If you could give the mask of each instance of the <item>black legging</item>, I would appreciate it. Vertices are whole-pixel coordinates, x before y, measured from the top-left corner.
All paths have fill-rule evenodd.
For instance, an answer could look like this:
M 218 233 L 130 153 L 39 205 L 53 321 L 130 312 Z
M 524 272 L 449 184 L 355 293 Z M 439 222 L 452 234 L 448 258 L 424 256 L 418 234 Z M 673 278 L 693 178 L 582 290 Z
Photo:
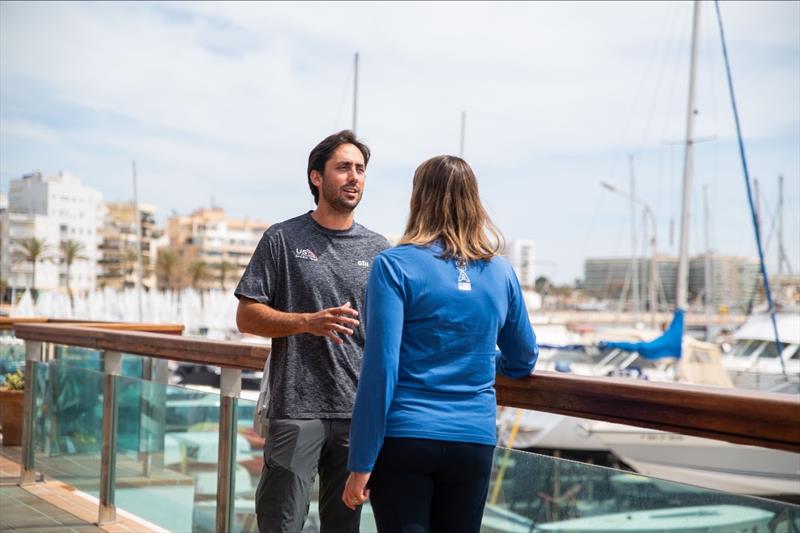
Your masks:
M 479 532 L 488 490 L 494 446 L 480 444 L 407 438 L 386 438 L 369 481 L 370 499 L 379 533 L 464 533 Z

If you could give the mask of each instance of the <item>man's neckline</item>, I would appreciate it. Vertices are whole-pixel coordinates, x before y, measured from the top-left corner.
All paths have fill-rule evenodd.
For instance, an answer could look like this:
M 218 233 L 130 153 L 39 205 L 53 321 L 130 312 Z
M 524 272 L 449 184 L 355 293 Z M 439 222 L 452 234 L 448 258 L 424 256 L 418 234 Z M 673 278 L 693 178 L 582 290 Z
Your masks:
M 324 226 L 317 221 L 312 215 L 313 211 L 309 210 L 306 214 L 307 219 L 311 221 L 315 228 L 325 233 L 333 234 L 338 235 L 346 234 L 352 231 L 356 226 L 355 219 L 349 228 L 345 229 L 335 229 Z

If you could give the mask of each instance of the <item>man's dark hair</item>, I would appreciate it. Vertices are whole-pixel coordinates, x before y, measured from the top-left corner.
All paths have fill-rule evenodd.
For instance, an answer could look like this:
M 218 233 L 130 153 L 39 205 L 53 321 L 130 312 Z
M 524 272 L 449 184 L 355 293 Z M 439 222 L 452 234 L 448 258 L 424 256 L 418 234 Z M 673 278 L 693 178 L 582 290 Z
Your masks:
M 368 163 L 370 156 L 370 150 L 368 146 L 357 139 L 355 133 L 350 130 L 343 130 L 339 132 L 328 136 L 312 149 L 309 155 L 307 172 L 308 184 L 314 198 L 315 204 L 319 203 L 319 190 L 311 181 L 311 172 L 315 170 L 322 174 L 326 163 L 332 156 L 335 150 L 340 146 L 344 144 L 352 144 L 358 148 L 363 155 L 365 168 Z

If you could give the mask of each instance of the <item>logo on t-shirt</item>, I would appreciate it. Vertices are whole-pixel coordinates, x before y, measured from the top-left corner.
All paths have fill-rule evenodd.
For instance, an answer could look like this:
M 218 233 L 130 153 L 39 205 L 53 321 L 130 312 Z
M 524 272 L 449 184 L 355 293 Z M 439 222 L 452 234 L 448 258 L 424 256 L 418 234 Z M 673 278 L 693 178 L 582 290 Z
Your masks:
M 317 255 L 310 249 L 304 249 L 296 248 L 295 253 L 296 258 L 304 259 L 314 261 L 318 261 L 319 259 Z
M 367 261 L 363 260 L 359 260 L 358 262 L 357 260 L 357 265 L 363 267 L 369 267 L 370 263 Z

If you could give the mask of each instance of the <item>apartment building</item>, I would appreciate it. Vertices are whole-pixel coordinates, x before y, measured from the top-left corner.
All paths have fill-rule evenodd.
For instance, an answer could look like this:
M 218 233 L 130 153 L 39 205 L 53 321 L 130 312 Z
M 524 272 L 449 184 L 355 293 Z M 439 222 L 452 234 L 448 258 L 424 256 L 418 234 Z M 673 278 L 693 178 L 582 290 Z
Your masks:
M 533 289 L 535 282 L 535 270 L 534 265 L 535 249 L 535 245 L 534 241 L 528 240 L 511 240 L 506 243 L 504 254 L 511 264 L 515 271 L 519 280 L 521 286 L 526 289 Z
M 759 285 L 760 265 L 758 259 L 733 256 L 723 256 L 711 254 L 708 258 L 709 284 L 706 289 L 706 256 L 699 256 L 691 259 L 689 265 L 689 298 L 700 303 L 707 303 L 714 310 L 728 310 L 745 313 L 749 312 L 752 306 L 761 301 L 762 298 L 758 291 Z
M 41 290 L 56 290 L 60 288 L 60 269 L 57 260 L 57 248 L 51 244 L 59 242 L 59 227 L 45 215 L 15 213 L 5 210 L 0 212 L 0 276 L 6 283 L 9 290 L 21 291 L 30 288 Z M 34 238 L 47 245 L 36 265 L 24 259 L 22 243 Z
M 199 288 L 229 288 L 238 280 L 248 263 L 264 231 L 269 227 L 268 223 L 250 219 L 236 219 L 227 216 L 221 207 L 199 209 L 186 216 L 173 216 L 168 219 L 165 234 L 169 243 L 165 248 L 160 249 L 159 253 L 169 252 L 180 258 L 183 274 L 181 281 L 183 285 L 193 285 Z M 198 277 L 194 275 L 192 265 L 205 264 L 205 275 Z M 167 276 L 160 276 L 159 285 L 163 288 L 170 284 Z M 223 264 L 230 266 L 223 281 L 221 273 Z
M 742 257 L 710 255 L 709 303 L 716 310 L 724 307 L 731 311 L 744 312 L 759 298 L 757 292 L 758 260 Z M 632 307 L 634 289 L 632 285 L 632 260 L 628 258 L 590 258 L 584 262 L 585 291 L 590 295 L 601 299 L 623 300 L 628 308 Z M 656 258 L 656 292 L 660 309 L 671 309 L 675 304 L 678 264 L 678 257 L 661 256 Z M 705 256 L 697 256 L 689 260 L 688 294 L 691 305 L 701 306 L 705 301 Z M 640 309 L 649 309 L 648 294 L 650 282 L 651 258 L 637 258 L 634 263 L 638 277 L 638 289 Z
M 85 185 L 75 176 L 62 172 L 56 175 L 46 176 L 37 171 L 10 182 L 7 213 L 3 225 L 3 273 L 11 288 L 35 287 L 50 290 L 70 288 L 79 291 L 90 291 L 96 287 L 99 231 L 102 194 L 95 189 Z M 37 263 L 35 270 L 30 262 L 15 260 L 15 251 L 20 252 L 24 239 L 36 238 L 44 241 L 45 249 L 42 261 Z M 61 256 L 59 245 L 67 241 L 78 242 L 80 247 L 77 259 L 68 268 Z
M 138 226 L 136 220 L 136 205 L 132 202 L 112 202 L 104 204 L 100 234 L 98 269 L 98 286 L 119 289 L 136 286 L 137 277 L 138 249 L 137 226 L 141 236 L 142 285 L 147 288 L 156 288 L 156 264 L 158 239 L 163 232 L 157 229 L 155 217 L 156 209 L 154 205 L 142 203 L 138 205 L 139 219 Z

